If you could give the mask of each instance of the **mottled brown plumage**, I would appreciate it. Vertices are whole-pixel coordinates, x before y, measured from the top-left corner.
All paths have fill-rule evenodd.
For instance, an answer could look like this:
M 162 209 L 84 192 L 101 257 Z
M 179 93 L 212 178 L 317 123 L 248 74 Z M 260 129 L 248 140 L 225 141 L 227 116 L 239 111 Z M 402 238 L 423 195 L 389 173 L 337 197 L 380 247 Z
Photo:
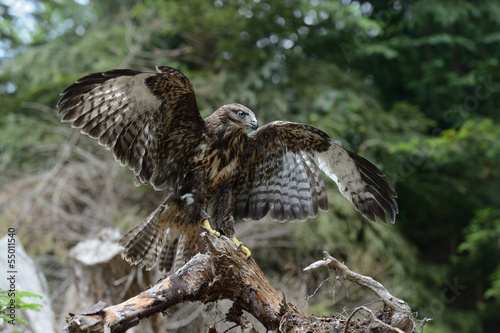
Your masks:
M 159 261 L 160 269 L 169 269 L 173 258 L 181 258 L 187 253 L 198 250 L 199 226 L 207 216 L 206 209 L 213 202 L 213 218 L 217 228 L 228 236 L 234 235 L 234 221 L 241 219 L 260 219 L 266 216 L 279 221 L 303 220 L 317 215 L 319 210 L 328 210 L 328 201 L 320 169 L 336 182 L 342 194 L 369 220 L 377 219 L 394 222 L 398 209 L 395 199 L 397 193 L 380 177 L 384 174 L 369 162 L 335 144 L 327 134 L 309 125 L 279 121 L 273 122 L 257 130 L 257 121 L 252 111 L 240 104 L 230 104 L 221 107 L 204 120 L 200 116 L 192 83 L 181 73 L 171 67 L 157 67 L 158 74 L 121 69 L 87 75 L 65 89 L 59 102 L 62 118 L 109 149 L 113 149 L 116 159 L 123 165 L 127 165 L 134 173 L 137 184 L 151 183 L 156 190 L 170 189 L 170 193 L 164 203 L 139 225 L 124 236 L 120 242 L 125 248 L 122 256 L 130 263 L 144 265 L 149 270 Z M 256 130 L 247 135 L 248 128 Z

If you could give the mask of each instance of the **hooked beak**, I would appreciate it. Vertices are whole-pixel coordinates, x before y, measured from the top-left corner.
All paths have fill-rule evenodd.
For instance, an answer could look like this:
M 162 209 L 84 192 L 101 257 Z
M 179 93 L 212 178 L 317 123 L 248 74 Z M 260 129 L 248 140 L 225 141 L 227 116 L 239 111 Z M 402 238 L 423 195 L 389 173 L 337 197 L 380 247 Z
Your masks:
M 258 127 L 258 122 L 256 118 L 254 118 L 248 123 L 250 127 L 254 130 L 256 130 Z

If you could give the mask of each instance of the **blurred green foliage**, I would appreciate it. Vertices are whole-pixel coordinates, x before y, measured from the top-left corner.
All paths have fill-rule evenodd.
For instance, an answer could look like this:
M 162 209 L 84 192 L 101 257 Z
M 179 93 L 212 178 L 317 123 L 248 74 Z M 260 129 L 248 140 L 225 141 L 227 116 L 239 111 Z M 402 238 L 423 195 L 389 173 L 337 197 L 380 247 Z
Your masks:
M 25 297 L 31 297 L 42 298 L 42 296 L 31 292 L 23 291 L 18 291 L 12 292 L 8 290 L 2 290 L 0 287 L 0 318 L 2 321 L 0 324 L 0 328 L 6 328 L 6 326 L 15 325 L 24 325 L 26 321 L 19 317 L 20 311 L 25 311 L 29 310 L 34 311 L 40 311 L 43 305 L 36 303 L 29 303 L 25 301 Z M 22 331 L 16 329 L 16 333 Z
M 309 123 L 322 129 L 344 145 L 375 162 L 385 173 L 399 194 L 400 213 L 394 227 L 363 221 L 330 184 L 331 211 L 307 223 L 290 226 L 303 260 L 315 260 L 326 250 L 345 259 L 352 269 L 368 274 L 375 270 L 383 282 L 390 283 L 421 317 L 433 317 L 434 321 L 426 327 L 425 332 L 490 332 L 499 325 L 500 297 L 499 232 L 500 144 L 500 96 L 497 91 L 500 80 L 500 3 L 488 1 L 351 1 L 289 0 L 284 1 L 250 0 L 131 1 L 67 2 L 39 0 L 28 17 L 34 26 L 25 32 L 27 24 L 13 14 L 9 6 L 1 5 L 0 36 L 0 90 L 2 105 L 0 112 L 0 164 L 6 172 L 0 175 L 1 191 L 22 178 L 52 167 L 58 151 L 53 147 L 70 136 L 59 125 L 54 109 L 59 91 L 83 74 L 122 67 L 151 71 L 155 65 L 168 65 L 181 69 L 194 83 L 201 112 L 205 116 L 220 105 L 232 102 L 243 103 L 255 111 L 261 124 L 277 119 Z M 261 249 L 262 266 L 278 274 L 286 274 L 285 269 L 266 259 L 269 249 Z M 315 305 L 314 309 L 333 310 L 330 298 Z M 142 209 L 145 205 L 135 193 L 130 199 Z M 119 178 L 130 183 L 130 175 L 122 171 Z M 115 212 L 113 218 L 117 221 L 130 218 Z M 308 291 L 317 287 L 315 281 L 307 285 Z M 94 148 L 88 148 L 101 156 L 108 156 Z M 279 255 L 290 256 L 284 247 Z M 5 214 L 0 222 L 9 223 Z

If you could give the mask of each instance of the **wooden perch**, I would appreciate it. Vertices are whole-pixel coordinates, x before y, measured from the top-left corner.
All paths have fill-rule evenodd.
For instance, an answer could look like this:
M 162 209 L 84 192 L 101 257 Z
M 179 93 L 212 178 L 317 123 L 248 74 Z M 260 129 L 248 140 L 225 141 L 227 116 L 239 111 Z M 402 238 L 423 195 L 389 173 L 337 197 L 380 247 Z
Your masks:
M 198 254 L 175 273 L 161 280 L 135 296 L 120 304 L 109 306 L 99 303 L 84 314 L 70 314 L 66 328 L 67 332 L 122 332 L 138 324 L 140 320 L 157 313 L 168 314 L 168 309 L 174 305 L 190 301 L 198 301 L 209 303 L 224 299 L 232 300 L 233 304 L 226 315 L 226 319 L 242 326 L 248 332 L 252 332 L 252 326 L 243 318 L 243 309 L 251 314 L 269 330 L 277 332 L 323 332 L 342 331 L 346 326 L 346 318 L 328 317 L 304 316 L 291 304 L 279 296 L 266 279 L 253 259 L 247 260 L 243 251 L 237 251 L 234 243 L 225 237 L 217 237 L 205 231 L 201 236 L 207 245 L 207 254 Z M 330 266 L 335 258 L 331 257 L 305 268 L 311 269 L 323 266 L 333 267 L 342 272 L 343 276 L 352 281 L 366 286 L 373 290 L 373 285 L 365 282 L 368 278 L 358 274 L 357 281 L 350 278 L 356 274 L 343 265 L 338 267 Z M 394 314 L 405 313 L 404 317 L 411 321 L 411 312 L 404 312 L 410 308 L 403 302 L 393 297 L 379 284 L 376 289 L 385 291 L 387 295 L 380 296 L 383 300 L 388 294 L 391 301 L 390 306 L 396 305 L 400 307 Z M 407 321 L 399 319 L 385 326 L 392 328 L 400 328 L 407 332 Z M 209 332 L 215 332 L 215 328 L 210 328 Z M 357 332 L 353 329 L 348 332 Z M 406 326 L 399 325 L 404 322 Z M 379 283 L 372 279 L 373 283 Z

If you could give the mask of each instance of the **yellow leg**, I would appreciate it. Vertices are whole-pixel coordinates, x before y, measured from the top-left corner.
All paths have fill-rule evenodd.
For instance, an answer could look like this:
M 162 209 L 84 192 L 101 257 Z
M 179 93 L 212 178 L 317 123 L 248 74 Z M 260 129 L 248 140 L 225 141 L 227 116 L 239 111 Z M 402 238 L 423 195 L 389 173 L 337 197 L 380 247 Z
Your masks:
M 247 254 L 247 258 L 248 260 L 251 256 L 251 252 L 247 247 L 243 246 L 243 244 L 239 241 L 233 235 L 232 240 L 237 246 L 239 250 L 240 249 Z
M 204 226 L 213 234 L 218 237 L 220 237 L 220 232 L 217 231 L 213 229 L 212 228 L 208 219 L 205 219 L 203 222 Z
M 247 254 L 247 258 L 248 260 L 251 256 L 251 252 L 247 247 L 243 246 L 241 242 L 236 239 L 237 238 L 233 236 L 231 240 L 235 243 L 239 250 L 240 249 Z M 216 236 L 219 237 L 221 236 L 220 232 L 217 231 L 212 228 L 208 219 L 205 219 L 203 222 L 204 225 L 208 230 L 210 232 Z

